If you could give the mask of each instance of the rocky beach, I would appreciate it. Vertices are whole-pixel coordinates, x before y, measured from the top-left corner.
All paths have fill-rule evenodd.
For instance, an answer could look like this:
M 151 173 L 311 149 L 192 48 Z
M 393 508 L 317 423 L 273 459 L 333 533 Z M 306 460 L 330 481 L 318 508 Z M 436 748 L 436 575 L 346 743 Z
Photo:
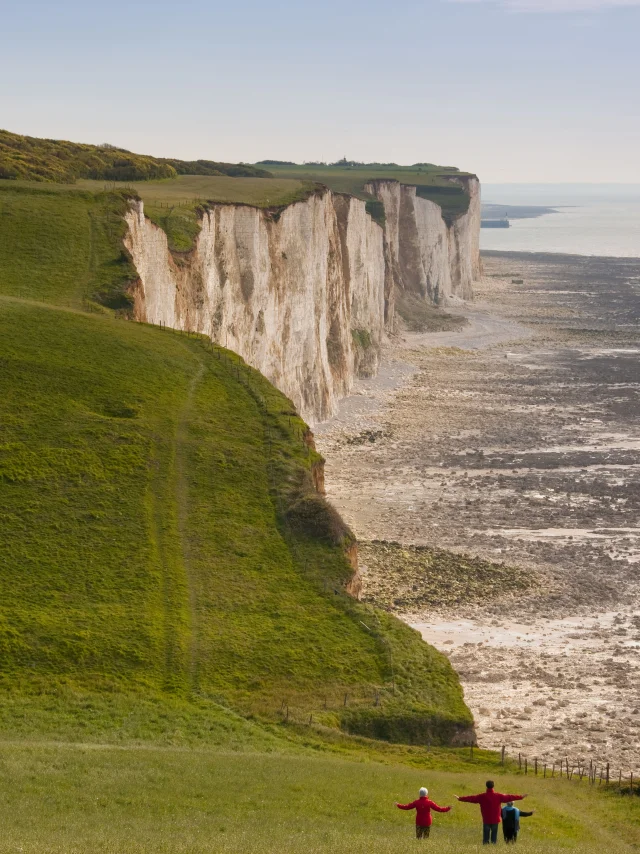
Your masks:
M 433 333 L 398 331 L 386 347 L 379 377 L 357 383 L 355 393 L 341 403 L 337 417 L 316 427 L 317 446 L 327 456 L 326 479 L 328 494 L 360 538 L 364 598 L 397 613 L 421 631 L 424 638 L 449 655 L 462 680 L 466 697 L 476 719 L 479 744 L 552 763 L 564 757 L 611 764 L 612 770 L 640 770 L 640 332 L 640 260 L 518 253 L 483 253 L 484 274 L 472 305 L 451 311 L 467 320 L 465 327 Z

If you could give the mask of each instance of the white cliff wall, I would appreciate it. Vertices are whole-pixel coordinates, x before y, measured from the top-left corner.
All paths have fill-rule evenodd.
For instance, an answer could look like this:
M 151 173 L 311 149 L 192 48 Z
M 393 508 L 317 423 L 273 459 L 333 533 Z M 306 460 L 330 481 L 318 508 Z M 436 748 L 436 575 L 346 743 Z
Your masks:
M 415 187 L 407 186 L 394 181 L 380 180 L 367 185 L 367 191 L 382 201 L 385 209 L 385 247 L 388 263 L 395 287 L 419 293 L 435 304 L 448 304 L 460 299 L 470 299 L 473 295 L 472 285 L 480 276 L 480 259 L 479 242 L 481 211 L 480 186 L 477 178 L 455 177 L 450 181 L 463 185 L 469 192 L 470 200 L 468 211 L 448 224 L 443 217 L 441 208 L 435 203 L 417 196 Z
M 140 277 L 135 294 L 135 315 L 139 320 L 207 334 L 214 341 L 238 353 L 291 399 L 300 413 L 310 424 L 333 415 L 338 400 L 349 393 L 355 377 L 376 374 L 385 326 L 393 323 L 393 295 L 396 288 L 410 289 L 439 304 L 472 297 L 472 282 L 479 278 L 480 193 L 477 179 L 460 178 L 470 189 L 470 210 L 448 226 L 438 204 L 416 197 L 416 189 L 391 181 L 377 181 L 367 189 L 384 203 L 386 222 L 384 230 L 367 214 L 364 201 L 326 190 L 285 208 L 280 215 L 243 205 L 215 205 L 205 213 L 194 251 L 176 261 L 169 251 L 165 232 L 145 218 L 142 202 L 134 202 L 126 218 L 129 229 L 125 242 Z
M 129 228 L 126 242 L 141 280 L 135 299 L 135 312 L 138 319 L 202 333 L 239 354 L 293 400 L 301 415 L 312 423 L 334 413 L 337 400 L 350 392 L 356 372 L 375 373 L 384 331 L 384 253 L 382 229 L 366 214 L 364 202 L 326 192 L 287 207 L 278 218 L 256 208 L 236 205 L 215 205 L 205 215 L 194 252 L 178 266 L 171 256 L 164 232 L 144 217 L 142 202 L 135 203 L 126 217 Z

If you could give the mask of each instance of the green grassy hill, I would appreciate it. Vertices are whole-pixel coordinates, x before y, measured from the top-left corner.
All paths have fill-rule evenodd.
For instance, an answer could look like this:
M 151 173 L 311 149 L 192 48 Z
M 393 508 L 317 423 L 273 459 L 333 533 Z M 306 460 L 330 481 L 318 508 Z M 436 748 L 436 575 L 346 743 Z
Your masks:
M 17 179 L 48 182 L 73 183 L 78 178 L 114 181 L 124 181 L 171 178 L 183 174 L 216 176 L 225 175 L 240 177 L 269 177 L 270 173 L 266 170 L 242 164 L 220 163 L 206 160 L 186 161 L 135 154 L 108 144 L 98 145 L 82 144 L 61 140 L 40 139 L 0 130 L 0 179 Z
M 352 572 L 344 553 L 352 537 L 312 487 L 312 470 L 321 460 L 308 445 L 306 427 L 283 396 L 232 354 L 210 346 L 205 340 L 118 319 L 103 303 L 119 304 L 132 271 L 120 247 L 122 194 L 23 189 L 7 183 L 0 188 L 0 399 L 3 403 L 0 424 L 0 704 L 6 727 L 24 731 L 27 712 L 54 733 L 58 714 L 64 731 L 77 719 L 103 733 L 113 715 L 140 696 L 145 703 L 170 704 L 173 715 L 192 704 L 198 722 L 203 702 L 268 721 L 314 721 L 326 727 L 405 742 L 445 742 L 472 723 L 456 676 L 446 658 L 421 642 L 418 634 L 389 616 L 353 601 L 343 590 Z

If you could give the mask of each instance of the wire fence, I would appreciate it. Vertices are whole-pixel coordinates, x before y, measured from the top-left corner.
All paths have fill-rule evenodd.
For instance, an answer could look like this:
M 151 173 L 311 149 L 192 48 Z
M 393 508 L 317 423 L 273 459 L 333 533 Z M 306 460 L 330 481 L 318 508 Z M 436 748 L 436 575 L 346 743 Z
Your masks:
M 526 756 L 522 752 L 514 753 L 507 753 L 507 746 L 501 746 L 501 764 L 505 764 L 506 759 L 517 762 L 519 768 L 524 774 L 549 779 L 563 777 L 568 780 L 596 787 L 603 787 L 621 794 L 640 795 L 640 773 L 636 771 L 615 769 L 609 761 L 580 757 L 573 760 L 566 756 L 553 761 L 543 758 Z

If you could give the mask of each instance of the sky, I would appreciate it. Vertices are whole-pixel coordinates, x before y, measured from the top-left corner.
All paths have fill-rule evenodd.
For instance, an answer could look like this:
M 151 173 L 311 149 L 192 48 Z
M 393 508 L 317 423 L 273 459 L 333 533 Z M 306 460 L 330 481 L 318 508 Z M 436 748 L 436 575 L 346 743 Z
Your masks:
M 23 134 L 114 145 L 159 156 L 252 162 L 267 158 L 297 161 L 347 159 L 405 163 L 432 162 L 476 172 L 486 182 L 640 182 L 640 0 L 325 0 L 317 2 L 265 0 L 109 0 L 108 4 L 87 0 L 0 0 L 3 46 L 0 55 L 0 127 Z

